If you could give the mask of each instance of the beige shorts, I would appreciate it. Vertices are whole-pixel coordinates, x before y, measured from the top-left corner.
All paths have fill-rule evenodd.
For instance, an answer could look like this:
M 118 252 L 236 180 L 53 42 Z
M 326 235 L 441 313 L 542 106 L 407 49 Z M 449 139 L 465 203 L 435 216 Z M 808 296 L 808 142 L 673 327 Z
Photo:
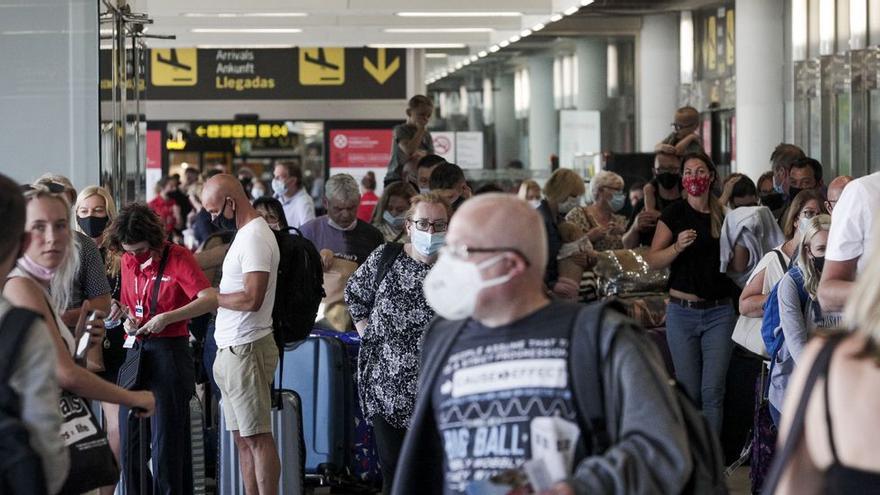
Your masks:
M 272 334 L 270 334 L 254 342 L 219 349 L 213 367 L 214 376 L 222 394 L 222 407 L 228 432 L 238 430 L 241 436 L 247 437 L 263 433 L 271 433 L 271 387 L 279 356 Z

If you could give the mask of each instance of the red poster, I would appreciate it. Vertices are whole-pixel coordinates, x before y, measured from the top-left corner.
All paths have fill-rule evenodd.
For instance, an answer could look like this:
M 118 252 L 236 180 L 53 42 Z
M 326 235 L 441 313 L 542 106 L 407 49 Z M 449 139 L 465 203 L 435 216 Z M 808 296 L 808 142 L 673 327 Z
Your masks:
M 162 163 L 162 132 L 159 130 L 148 130 L 146 133 L 146 168 L 150 169 L 154 168 L 161 169 Z
M 393 139 L 392 129 L 350 129 L 346 130 L 330 130 L 330 144 L 329 163 L 330 167 L 383 168 L 389 163 Z

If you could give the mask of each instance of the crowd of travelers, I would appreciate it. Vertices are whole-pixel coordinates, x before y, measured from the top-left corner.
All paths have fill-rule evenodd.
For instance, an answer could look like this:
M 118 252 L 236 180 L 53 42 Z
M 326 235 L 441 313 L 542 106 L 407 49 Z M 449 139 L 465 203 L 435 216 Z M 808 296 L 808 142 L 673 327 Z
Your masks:
M 354 334 L 360 342 L 356 373 L 358 406 L 372 429 L 385 493 L 497 493 L 594 494 L 723 493 L 722 460 L 714 459 L 730 417 L 731 364 L 741 354 L 762 363 L 757 392 L 747 406 L 771 418 L 766 429 L 755 418 L 749 440 L 777 451 L 773 461 L 752 456 L 753 492 L 782 493 L 867 493 L 880 489 L 880 462 L 872 449 L 880 440 L 876 386 L 880 382 L 880 257 L 872 224 L 880 206 L 880 175 L 829 177 L 821 163 L 790 143 L 769 151 L 769 170 L 758 178 L 735 173 L 725 177 L 703 148 L 697 110 L 687 106 L 676 111 L 672 132 L 656 145 L 651 180 L 639 183 L 607 169 L 586 177 L 563 165 L 546 180 L 524 180 L 511 190 L 497 184 L 470 184 L 462 168 L 435 155 L 428 126 L 435 108 L 428 97 L 411 98 L 404 123 L 393 129 L 394 144 L 384 185 L 370 172 L 359 182 L 349 174 L 332 174 L 314 198 L 297 164 L 279 163 L 260 180 L 192 168 L 158 181 L 152 201 L 117 205 L 108 189 L 93 185 L 77 191 L 66 177 L 46 174 L 23 186 L 0 174 L 0 356 L 5 356 L 2 419 L 17 418 L 18 433 L 4 435 L 4 452 L 33 452 L 15 469 L 3 467 L 1 488 L 30 487 L 25 493 L 114 493 L 115 486 L 84 482 L 69 404 L 99 403 L 101 431 L 127 493 L 139 493 L 138 482 L 147 476 L 150 493 L 192 494 L 191 400 L 212 389 L 238 453 L 242 481 L 247 494 L 275 494 L 283 466 L 273 434 L 271 392 L 280 353 L 272 314 L 281 295 L 279 234 L 303 237 L 317 251 L 327 296 L 314 326 Z M 595 288 L 602 260 L 636 256 L 645 272 L 664 274 L 663 327 L 653 340 L 628 309 Z

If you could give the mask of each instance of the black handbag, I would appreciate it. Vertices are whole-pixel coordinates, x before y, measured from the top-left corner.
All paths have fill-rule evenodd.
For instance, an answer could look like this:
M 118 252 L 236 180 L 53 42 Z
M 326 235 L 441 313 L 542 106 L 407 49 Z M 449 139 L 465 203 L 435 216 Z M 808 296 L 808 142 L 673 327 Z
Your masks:
M 61 436 L 65 446 L 69 449 L 70 465 L 69 473 L 60 494 L 80 494 L 100 487 L 115 485 L 119 479 L 119 469 L 106 436 L 95 416 L 84 399 L 67 391 L 63 391 L 60 400 L 60 406 L 62 418 Z
M 119 370 L 117 378 L 117 385 L 128 390 L 133 390 L 141 388 L 141 371 L 142 343 L 139 339 L 128 352 L 125 361 Z M 157 301 L 161 282 L 167 262 L 169 254 L 169 245 L 166 244 L 162 256 L 154 284 L 152 290 L 150 304 L 150 314 L 153 318 L 156 314 Z

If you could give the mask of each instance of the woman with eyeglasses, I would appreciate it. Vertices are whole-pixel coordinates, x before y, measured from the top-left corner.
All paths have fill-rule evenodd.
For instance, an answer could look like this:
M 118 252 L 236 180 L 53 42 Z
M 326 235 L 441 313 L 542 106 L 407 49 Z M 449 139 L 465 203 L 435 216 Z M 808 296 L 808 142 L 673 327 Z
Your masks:
M 358 385 L 362 410 L 374 429 L 383 478 L 383 493 L 390 493 L 396 465 L 415 402 L 418 379 L 422 331 L 435 315 L 426 301 L 422 289 L 423 281 L 437 258 L 439 249 L 444 243 L 448 222 L 452 211 L 450 206 L 438 193 L 427 193 L 413 197 L 404 227 L 412 242 L 404 244 L 388 243 L 377 248 L 349 279 L 345 292 L 345 299 L 357 330 L 362 338 L 358 362 Z

